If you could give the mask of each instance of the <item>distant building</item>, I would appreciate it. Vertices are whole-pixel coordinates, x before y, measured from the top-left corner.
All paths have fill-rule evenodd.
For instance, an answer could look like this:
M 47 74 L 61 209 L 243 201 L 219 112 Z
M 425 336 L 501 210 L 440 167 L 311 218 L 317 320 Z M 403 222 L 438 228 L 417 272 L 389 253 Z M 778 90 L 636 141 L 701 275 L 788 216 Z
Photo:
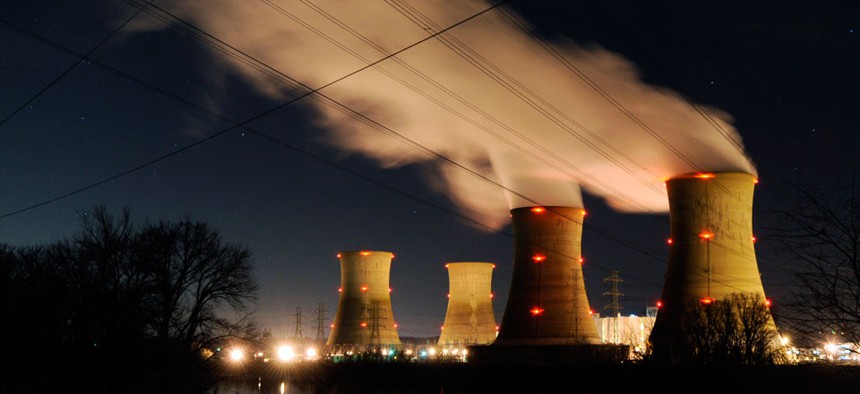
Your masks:
M 618 315 L 614 317 L 603 317 L 596 313 L 592 316 L 599 336 L 604 343 L 609 344 L 622 344 L 630 346 L 631 358 L 636 358 L 644 354 L 647 345 L 647 341 L 656 318 L 656 311 L 649 308 L 645 316 L 630 315 L 626 316 Z

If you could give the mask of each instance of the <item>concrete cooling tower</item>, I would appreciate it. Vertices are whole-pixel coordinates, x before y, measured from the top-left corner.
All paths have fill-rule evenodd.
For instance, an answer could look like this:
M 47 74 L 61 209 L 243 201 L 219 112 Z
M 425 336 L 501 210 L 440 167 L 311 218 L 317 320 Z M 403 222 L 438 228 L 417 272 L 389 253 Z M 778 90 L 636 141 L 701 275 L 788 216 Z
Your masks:
M 757 295 L 766 300 L 757 264 L 752 229 L 752 208 L 754 187 L 757 181 L 752 174 L 734 172 L 718 173 L 692 173 L 671 178 L 666 183 L 670 209 L 670 249 L 662 296 L 662 305 L 657 315 L 651 336 L 652 345 L 655 355 L 672 355 L 683 337 L 682 323 L 685 303 L 698 301 L 706 304 L 730 297 L 734 293 L 743 293 Z
M 443 346 L 472 344 L 483 345 L 491 343 L 496 337 L 496 322 L 492 302 L 492 296 L 491 283 L 494 264 L 483 262 L 458 262 L 445 264 L 449 274 L 449 290 L 447 311 L 438 344 Z
M 338 254 L 341 268 L 341 284 L 339 301 L 336 314 L 328 340 L 326 345 L 401 345 L 391 305 L 389 281 L 391 262 L 394 256 L 392 253 L 383 251 L 347 251 Z
M 493 345 L 554 345 L 597 344 L 601 342 L 591 315 L 581 268 L 581 244 L 583 220 L 585 211 L 581 208 L 553 206 L 549 207 L 525 207 L 511 210 L 514 241 L 514 263 L 509 294 L 498 336 Z

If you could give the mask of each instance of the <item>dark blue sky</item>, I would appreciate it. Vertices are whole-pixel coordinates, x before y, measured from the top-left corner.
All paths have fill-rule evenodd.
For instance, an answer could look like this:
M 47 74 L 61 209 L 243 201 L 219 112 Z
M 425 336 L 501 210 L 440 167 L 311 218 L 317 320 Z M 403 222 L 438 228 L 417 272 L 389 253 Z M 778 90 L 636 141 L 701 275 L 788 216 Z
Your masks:
M 446 261 L 489 261 L 497 264 L 493 279 L 495 311 L 500 322 L 508 289 L 513 249 L 509 225 L 490 231 L 476 227 L 465 210 L 432 183 L 440 174 L 437 162 L 414 162 L 384 167 L 374 158 L 338 149 L 320 116 L 325 109 L 308 97 L 272 112 L 267 112 L 298 94 L 284 83 L 285 75 L 315 87 L 322 84 L 285 71 L 252 70 L 289 93 L 271 95 L 240 71 L 224 65 L 237 60 L 212 51 L 217 32 L 204 29 L 190 36 L 183 22 L 151 28 L 164 14 L 142 12 L 114 35 L 115 30 L 138 11 L 139 2 L 33 0 L 4 2 L 0 9 L 0 241 L 15 245 L 41 244 L 74 234 L 79 213 L 104 202 L 115 213 L 128 206 L 135 221 L 191 219 L 205 221 L 221 232 L 225 240 L 251 248 L 261 289 L 258 318 L 277 335 L 291 334 L 296 306 L 303 308 L 304 334 L 313 336 L 316 305 L 324 302 L 329 320 L 335 315 L 340 275 L 336 254 L 343 250 L 386 250 L 396 254 L 391 271 L 392 301 L 401 336 L 436 336 L 445 314 L 447 285 Z M 548 45 L 599 46 L 635 64 L 643 83 L 676 93 L 690 103 L 717 108 L 728 114 L 760 176 L 754 207 L 759 265 L 766 292 L 778 302 L 787 293 L 786 268 L 772 241 L 757 229 L 769 220 L 768 211 L 784 206 L 783 180 L 841 179 L 855 169 L 860 137 L 858 70 L 860 66 L 860 6 L 848 1 L 731 2 L 711 1 L 672 1 L 645 5 L 638 1 L 576 2 L 562 1 L 512 1 L 507 9 L 520 15 Z M 584 205 L 588 212 L 583 239 L 584 271 L 591 308 L 599 312 L 607 302 L 603 280 L 611 270 L 621 271 L 624 312 L 640 313 L 659 298 L 666 261 L 667 214 L 619 213 L 584 187 Z M 384 124 L 373 104 L 352 98 L 349 103 Z M 291 38 L 264 36 L 253 39 L 280 48 L 295 44 Z M 260 27 L 250 23 L 239 29 L 251 38 Z M 294 2 L 271 2 L 289 11 Z M 311 69 L 332 65 L 308 64 Z

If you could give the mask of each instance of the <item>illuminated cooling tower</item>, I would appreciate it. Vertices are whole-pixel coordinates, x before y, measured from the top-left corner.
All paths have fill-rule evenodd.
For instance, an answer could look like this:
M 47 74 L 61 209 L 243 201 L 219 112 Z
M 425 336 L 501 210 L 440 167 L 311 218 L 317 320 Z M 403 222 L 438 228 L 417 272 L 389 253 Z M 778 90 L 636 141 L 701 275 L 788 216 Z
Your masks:
M 584 210 L 580 208 L 556 207 L 526 207 L 511 210 L 514 240 L 514 265 L 509 294 L 498 336 L 493 345 L 554 345 L 597 344 L 601 342 L 591 315 L 581 268 L 581 244 Z
M 449 275 L 449 297 L 446 315 L 438 343 L 440 345 L 477 344 L 481 345 L 488 344 L 496 338 L 496 323 L 492 303 L 491 279 L 495 265 L 491 263 L 477 262 L 458 262 L 446 264 Z
M 765 296 L 757 264 L 752 229 L 752 208 L 754 187 L 757 182 L 754 176 L 746 173 L 728 172 L 686 174 L 669 179 L 666 183 L 670 210 L 670 249 L 660 308 L 650 337 L 655 354 L 668 355 L 678 346 L 683 334 L 684 304 L 690 302 L 708 303 L 728 298 L 734 293 L 744 293 L 759 296 L 765 301 Z
M 400 341 L 393 315 L 390 296 L 389 277 L 391 261 L 394 256 L 391 252 L 377 251 L 351 251 L 338 254 L 341 268 L 341 285 L 338 307 L 327 345 L 399 345 Z

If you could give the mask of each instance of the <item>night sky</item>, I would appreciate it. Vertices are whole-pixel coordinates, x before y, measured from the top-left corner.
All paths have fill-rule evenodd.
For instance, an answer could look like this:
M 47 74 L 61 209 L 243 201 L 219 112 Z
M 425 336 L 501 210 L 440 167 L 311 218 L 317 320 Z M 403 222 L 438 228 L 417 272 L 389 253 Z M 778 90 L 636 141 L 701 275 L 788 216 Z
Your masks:
M 584 274 L 591 308 L 599 313 L 608 302 L 604 280 L 612 270 L 620 270 L 623 312 L 641 314 L 660 297 L 667 256 L 668 217 L 660 191 L 665 176 L 696 170 L 747 170 L 759 175 L 754 207 L 757 256 L 765 290 L 777 305 L 788 293 L 790 268 L 762 228 L 773 210 L 785 207 L 786 180 L 848 180 L 856 169 L 860 137 L 860 5 L 850 1 L 729 2 L 721 1 L 513 1 L 484 12 L 491 4 L 475 1 L 154 1 L 102 1 L 12 0 L 0 6 L 0 242 L 22 246 L 48 243 L 74 234 L 80 214 L 101 203 L 116 213 L 128 207 L 135 222 L 188 219 L 204 221 L 220 232 L 225 240 L 251 249 L 260 289 L 256 318 L 277 336 L 293 334 L 296 308 L 302 307 L 303 335 L 313 337 L 317 305 L 324 302 L 326 319 L 334 318 L 340 281 L 338 251 L 381 250 L 395 253 L 391 271 L 392 303 L 401 336 L 436 336 L 444 319 L 448 292 L 447 261 L 486 261 L 498 264 L 493 276 L 494 308 L 500 322 L 511 276 L 513 247 L 507 209 L 534 201 L 546 205 L 582 204 L 587 210 L 583 236 Z

